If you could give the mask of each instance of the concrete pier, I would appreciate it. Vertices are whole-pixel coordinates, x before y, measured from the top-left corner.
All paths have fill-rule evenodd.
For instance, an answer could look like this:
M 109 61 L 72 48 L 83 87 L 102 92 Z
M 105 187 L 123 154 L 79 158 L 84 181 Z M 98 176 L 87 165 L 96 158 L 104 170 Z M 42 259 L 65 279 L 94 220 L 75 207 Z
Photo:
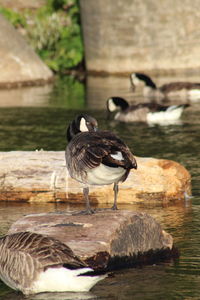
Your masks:
M 86 63 L 87 69 L 90 72 L 125 73 L 129 73 L 135 71 L 150 71 L 162 73 L 177 73 L 181 74 L 192 70 L 199 73 L 200 67 L 200 39 L 199 32 L 200 28 L 199 17 L 199 0 L 194 0 L 191 5 L 191 1 L 183 0 L 174 1 L 172 0 L 159 1 L 153 0 L 142 1 L 134 0 L 106 0 L 85 0 L 80 2 Z

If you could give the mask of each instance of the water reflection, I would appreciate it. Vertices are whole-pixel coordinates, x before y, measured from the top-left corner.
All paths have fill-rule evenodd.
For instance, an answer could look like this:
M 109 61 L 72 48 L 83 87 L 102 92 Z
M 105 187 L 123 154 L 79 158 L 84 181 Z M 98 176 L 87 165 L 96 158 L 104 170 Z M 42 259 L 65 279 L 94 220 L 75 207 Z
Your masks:
M 18 292 L 20 293 L 15 292 L 10 289 L 9 289 L 4 286 L 6 288 L 5 289 L 4 293 L 0 293 L 0 299 L 9 300 L 55 300 L 91 300 L 100 299 L 96 295 L 91 292 L 79 293 L 72 293 L 68 292 L 58 293 L 42 293 L 33 295 L 25 296 L 22 293 Z M 3 287 L 1 287 L 1 282 L 0 285 L 0 291 L 4 290 L 3 289 Z
M 137 93 L 135 96 L 133 93 L 130 82 L 128 77 L 122 76 L 124 77 L 116 76 L 107 76 L 103 77 L 97 76 L 87 76 L 86 85 L 86 99 L 87 107 L 91 109 L 105 109 L 106 107 L 106 101 L 109 97 L 116 96 L 122 97 L 126 99 L 131 102 L 132 101 L 133 102 L 136 98 L 137 100 Z
M 78 293 L 62 292 L 64 293 L 43 293 L 26 297 L 27 300 L 93 300 L 97 299 L 97 296 L 91 292 L 80 293 L 76 292 Z
M 40 107 L 48 106 L 59 107 L 64 107 L 70 109 L 80 109 L 101 110 L 106 108 L 106 100 L 112 96 L 117 96 L 125 98 L 131 103 L 145 102 L 149 100 L 143 98 L 142 93 L 142 88 L 137 88 L 137 90 L 133 91 L 130 81 L 129 76 L 94 76 L 88 75 L 86 78 L 86 83 L 80 82 L 71 76 L 66 76 L 61 78 L 57 77 L 53 83 L 41 86 L 14 88 L 9 90 L 5 89 L 0 89 L 0 107 L 29 107 L 33 106 Z M 175 77 L 158 77 L 158 83 L 161 84 L 165 82 L 174 81 L 178 79 Z M 179 78 L 179 80 L 185 80 L 188 78 Z M 198 81 L 195 77 L 191 81 Z M 177 103 L 176 99 L 173 103 Z
M 83 84 L 73 78 L 69 76 L 70 77 L 58 78 L 52 83 L 41 86 L 23 87 L 19 88 L 5 89 L 0 89 L 0 107 L 50 107 L 63 107 L 73 109 L 80 109 L 85 107 L 85 88 Z
M 91 293 L 70 295 L 65 293 L 61 294 L 51 294 L 47 293 L 31 296 L 30 299 L 72 299 L 77 296 L 81 299 L 122 299 L 126 300 L 165 299 L 199 299 L 200 263 L 200 252 L 199 248 L 200 236 L 200 191 L 199 184 L 200 176 L 199 155 L 200 139 L 200 103 L 192 104 L 190 108 L 183 113 L 182 124 L 161 126 L 157 125 L 151 126 L 141 123 L 126 124 L 114 121 L 108 122 L 105 118 L 105 102 L 108 97 L 115 95 L 124 97 L 130 101 L 139 100 L 141 95 L 136 96 L 130 89 L 129 78 L 114 77 L 110 76 L 104 78 L 88 77 L 86 90 L 82 83 L 76 83 L 70 78 L 55 82 L 50 89 L 30 88 L 30 92 L 25 92 L 27 99 L 24 103 L 17 94 L 20 90 L 10 91 L 7 99 L 11 101 L 12 105 L 5 101 L 6 97 L 0 95 L 0 151 L 23 150 L 33 150 L 42 148 L 46 150 L 64 150 L 66 145 L 65 134 L 66 128 L 71 119 L 80 111 L 88 111 L 98 119 L 100 128 L 110 130 L 116 133 L 128 144 L 135 155 L 169 159 L 175 160 L 185 165 L 192 175 L 193 191 L 193 198 L 183 202 L 178 200 L 167 204 L 150 201 L 129 205 L 119 205 L 119 209 L 127 209 L 147 212 L 151 215 L 173 236 L 175 244 L 180 249 L 180 257 L 178 261 L 126 270 L 121 270 L 95 286 Z M 25 214 L 77 209 L 83 209 L 81 205 L 73 206 L 62 203 L 5 203 L 0 203 L 0 234 L 5 234 L 10 226 L 14 222 Z M 11 290 L 0 282 L 0 299 L 27 299 L 26 297 Z M 10 106 L 23 106 L 17 108 Z M 166 82 L 170 80 L 162 80 Z
M 25 87 L 12 89 L 9 90 L 5 89 L 0 89 L 0 107 L 20 107 L 45 106 L 49 105 L 49 95 L 52 91 L 53 86 L 51 85 L 53 84 L 48 84 L 44 86 Z

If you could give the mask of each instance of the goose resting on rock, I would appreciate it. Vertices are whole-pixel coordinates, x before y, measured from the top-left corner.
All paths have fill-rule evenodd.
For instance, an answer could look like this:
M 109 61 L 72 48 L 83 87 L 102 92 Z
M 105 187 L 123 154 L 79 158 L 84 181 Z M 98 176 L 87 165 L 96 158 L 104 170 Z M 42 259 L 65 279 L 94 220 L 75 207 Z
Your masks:
M 67 138 L 69 143 L 66 149 L 66 163 L 70 176 L 80 182 L 84 183 L 83 193 L 86 201 L 86 213 L 90 214 L 94 212 L 90 207 L 89 196 L 89 185 L 106 185 L 114 183 L 114 203 L 112 209 L 117 209 L 117 205 L 118 183 L 125 181 L 129 173 L 132 168 L 137 168 L 136 160 L 131 152 L 124 142 L 119 139 L 116 135 L 108 131 L 97 131 L 97 122 L 93 117 L 83 114 L 78 116 L 72 121 L 67 130 Z
M 109 114 L 113 112 L 117 111 L 113 119 L 123 122 L 138 122 L 157 123 L 161 123 L 161 124 L 166 122 L 175 121 L 179 119 L 184 109 L 190 105 L 188 104 L 172 105 L 168 106 L 162 105 L 154 102 L 142 103 L 131 105 L 123 98 L 119 97 L 112 97 L 107 100 L 107 109 Z
M 94 271 L 74 254 L 70 248 L 58 240 L 48 236 L 31 232 L 20 232 L 18 233 L 11 234 L 0 238 L 0 277 L 2 281 L 14 290 L 19 290 L 26 295 L 31 294 L 45 292 L 66 292 L 64 291 L 81 292 L 88 291 L 99 281 L 105 278 L 107 275 L 95 276 L 86 276 L 85 273 Z
M 200 83 L 194 82 L 173 82 L 165 84 L 159 87 L 157 87 L 155 83 L 153 81 L 148 75 L 141 73 L 132 73 L 130 76 L 131 83 L 133 87 L 134 88 L 139 85 L 143 84 L 143 93 L 144 97 L 150 98 L 161 99 L 168 99 L 176 97 L 183 98 L 181 99 L 186 100 L 195 101 L 200 100 Z

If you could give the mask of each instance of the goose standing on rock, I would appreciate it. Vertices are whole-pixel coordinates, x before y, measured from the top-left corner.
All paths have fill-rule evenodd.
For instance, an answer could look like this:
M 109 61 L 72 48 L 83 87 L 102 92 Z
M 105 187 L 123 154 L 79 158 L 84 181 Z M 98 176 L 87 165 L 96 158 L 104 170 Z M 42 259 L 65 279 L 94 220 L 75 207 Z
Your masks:
M 134 88 L 139 85 L 143 85 L 143 93 L 144 97 L 150 98 L 153 99 L 167 99 L 171 98 L 178 97 L 184 100 L 185 101 L 186 100 L 195 101 L 200 100 L 200 83 L 194 82 L 181 82 L 183 81 L 177 82 L 173 82 L 165 84 L 159 87 L 157 87 L 155 83 L 153 81 L 148 75 L 141 73 L 132 73 L 130 76 L 131 83 L 133 87 Z
M 88 267 L 85 263 L 76 256 L 69 247 L 58 240 L 48 236 L 31 232 L 21 232 L 12 234 L 0 238 L 0 277 L 2 281 L 14 290 L 19 290 L 26 295 L 31 294 L 45 292 L 64 292 L 68 291 L 75 292 L 83 292 L 88 291 L 99 281 L 105 278 L 107 275 L 95 276 L 86 276 L 87 271 L 91 273 L 92 269 Z
M 152 124 L 157 123 L 164 124 L 176 121 L 180 118 L 182 113 L 185 108 L 189 106 L 189 104 L 172 105 L 168 106 L 162 105 L 154 102 L 142 103 L 131 105 L 123 98 L 119 97 L 112 97 L 107 100 L 107 109 L 109 116 L 113 112 L 117 111 L 113 119 L 123 122 L 146 122 Z
M 69 173 L 71 177 L 84 184 L 83 192 L 86 203 L 86 209 L 85 213 L 90 214 L 95 212 L 90 208 L 89 195 L 89 185 L 106 185 L 114 183 L 114 202 L 112 209 L 117 209 L 117 205 L 118 183 L 125 181 L 129 173 L 132 168 L 137 168 L 137 164 L 133 155 L 127 146 L 114 134 L 108 131 L 97 131 L 97 121 L 92 117 L 85 114 L 77 116 L 70 124 L 67 130 L 67 138 L 69 143 L 66 149 L 66 162 Z

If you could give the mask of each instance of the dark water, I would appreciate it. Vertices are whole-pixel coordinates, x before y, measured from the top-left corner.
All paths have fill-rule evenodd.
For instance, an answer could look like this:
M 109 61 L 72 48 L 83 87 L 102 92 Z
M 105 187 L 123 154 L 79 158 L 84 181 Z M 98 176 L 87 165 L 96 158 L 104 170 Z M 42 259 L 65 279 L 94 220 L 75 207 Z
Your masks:
M 71 119 L 78 113 L 83 111 L 88 112 L 98 119 L 100 128 L 111 130 L 119 135 L 129 146 L 135 155 L 142 156 L 150 156 L 158 158 L 165 158 L 175 160 L 184 165 L 190 172 L 192 176 L 193 198 L 186 201 L 182 201 L 165 205 L 161 203 L 153 204 L 150 201 L 133 205 L 123 205 L 118 208 L 144 211 L 152 215 L 161 223 L 163 228 L 173 235 L 174 241 L 180 252 L 180 258 L 174 261 L 114 272 L 114 276 L 108 278 L 96 285 L 90 293 L 80 294 L 63 293 L 59 294 L 43 294 L 32 296 L 27 299 L 122 299 L 126 300 L 167 299 L 200 299 L 200 234 L 199 230 L 200 224 L 200 189 L 199 185 L 200 173 L 199 161 L 200 157 L 200 103 L 193 103 L 184 113 L 181 124 L 165 126 L 149 126 L 145 124 L 125 124 L 105 121 L 105 99 L 110 96 L 118 95 L 134 101 L 141 99 L 139 95 L 134 96 L 130 88 L 128 78 L 108 77 L 103 78 L 93 77 L 88 77 L 86 87 L 70 78 L 56 82 L 55 87 L 37 88 L 20 90 L 13 90 L 7 94 L 0 91 L 0 151 L 45 149 L 43 150 L 64 150 L 66 145 L 65 136 L 66 127 Z M 54 204 L 32 204 L 10 203 L 0 203 L 0 234 L 6 233 L 11 223 L 25 214 L 56 210 Z M 22 295 L 14 292 L 0 282 L 0 299 L 26 299 Z M 73 208 L 68 205 L 58 204 L 60 209 Z

